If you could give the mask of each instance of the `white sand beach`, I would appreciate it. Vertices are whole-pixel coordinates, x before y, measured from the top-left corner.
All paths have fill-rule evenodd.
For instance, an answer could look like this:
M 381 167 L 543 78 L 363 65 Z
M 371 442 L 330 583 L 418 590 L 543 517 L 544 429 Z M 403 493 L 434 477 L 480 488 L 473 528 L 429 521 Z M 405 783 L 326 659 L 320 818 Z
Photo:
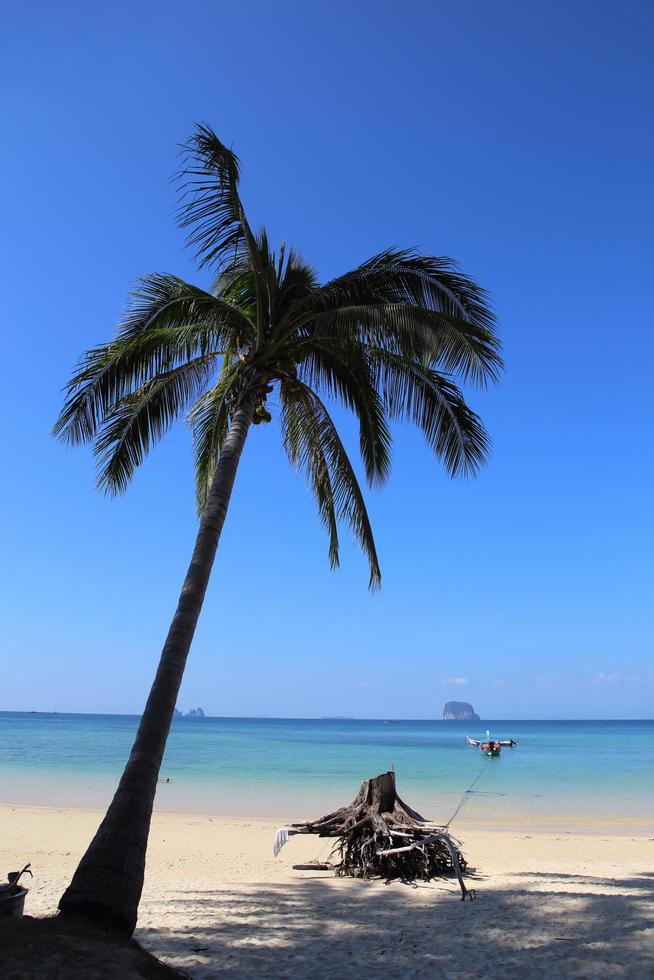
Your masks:
M 654 839 L 645 836 L 500 832 L 469 828 L 460 832 L 466 857 L 474 871 L 477 901 L 462 903 L 456 881 L 439 881 L 417 887 L 334 878 L 330 872 L 294 871 L 292 865 L 327 855 L 330 842 L 311 837 L 293 837 L 276 860 L 272 857 L 275 821 L 159 813 L 153 819 L 147 874 L 136 938 L 160 959 L 196 978 L 229 977 L 311 978 L 360 976 L 375 977 L 545 977 L 654 977 Z M 98 811 L 7 805 L 0 807 L 0 868 L 9 870 L 31 860 L 34 875 L 26 905 L 27 915 L 50 915 L 99 819 Z

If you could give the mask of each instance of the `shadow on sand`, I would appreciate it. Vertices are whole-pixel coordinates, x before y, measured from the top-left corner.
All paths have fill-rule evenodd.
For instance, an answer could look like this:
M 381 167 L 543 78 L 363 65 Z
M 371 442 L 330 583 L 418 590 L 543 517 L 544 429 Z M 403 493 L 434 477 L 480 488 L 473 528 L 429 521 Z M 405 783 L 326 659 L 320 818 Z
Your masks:
M 654 976 L 654 874 L 647 872 L 632 878 L 615 879 L 539 872 L 512 875 L 510 888 L 499 889 L 477 878 L 478 901 L 461 903 L 455 883 L 441 882 L 413 887 L 319 877 L 299 878 L 295 884 L 181 892 L 162 901 L 149 903 L 148 911 L 159 922 L 170 921 L 170 928 L 139 928 L 137 938 L 156 955 L 198 979 L 218 976 L 294 978 L 381 977 L 475 977 L 494 978 L 619 977 L 642 978 Z

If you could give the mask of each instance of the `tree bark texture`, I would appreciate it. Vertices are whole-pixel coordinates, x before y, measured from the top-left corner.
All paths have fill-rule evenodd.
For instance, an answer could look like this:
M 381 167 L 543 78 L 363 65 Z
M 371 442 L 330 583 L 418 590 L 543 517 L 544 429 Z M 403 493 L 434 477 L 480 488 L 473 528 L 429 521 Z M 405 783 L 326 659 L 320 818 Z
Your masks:
M 87 916 L 130 935 L 133 931 L 137 920 L 137 911 L 143 885 L 148 836 L 158 777 L 188 654 L 201 610 L 240 459 L 252 417 L 253 399 L 246 396 L 234 413 L 219 459 L 199 528 L 192 557 L 130 756 L 109 809 L 59 903 L 61 913 Z

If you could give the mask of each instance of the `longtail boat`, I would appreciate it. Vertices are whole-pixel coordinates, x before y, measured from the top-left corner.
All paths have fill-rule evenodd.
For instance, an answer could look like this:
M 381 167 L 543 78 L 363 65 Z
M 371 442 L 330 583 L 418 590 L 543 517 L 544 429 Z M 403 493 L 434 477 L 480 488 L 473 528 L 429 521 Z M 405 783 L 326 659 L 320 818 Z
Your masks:
M 500 740 L 492 738 L 487 730 L 485 738 L 476 739 L 466 736 L 466 740 L 467 744 L 477 746 L 481 752 L 489 757 L 495 757 L 500 755 L 501 747 L 514 747 L 517 743 L 512 739 L 508 739 Z

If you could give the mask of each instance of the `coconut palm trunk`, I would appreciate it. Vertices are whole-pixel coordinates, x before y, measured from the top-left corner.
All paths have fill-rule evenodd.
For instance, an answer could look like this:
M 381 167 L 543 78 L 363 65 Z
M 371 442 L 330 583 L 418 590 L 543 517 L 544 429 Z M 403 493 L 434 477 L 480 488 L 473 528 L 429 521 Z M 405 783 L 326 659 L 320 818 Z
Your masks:
M 217 466 L 200 524 L 192 557 L 130 756 L 109 809 L 59 903 L 60 912 L 96 918 L 131 934 L 136 926 L 138 906 L 143 885 L 148 834 L 159 773 L 187 658 L 203 603 L 238 466 L 252 418 L 252 399 L 246 397 L 234 414 Z

